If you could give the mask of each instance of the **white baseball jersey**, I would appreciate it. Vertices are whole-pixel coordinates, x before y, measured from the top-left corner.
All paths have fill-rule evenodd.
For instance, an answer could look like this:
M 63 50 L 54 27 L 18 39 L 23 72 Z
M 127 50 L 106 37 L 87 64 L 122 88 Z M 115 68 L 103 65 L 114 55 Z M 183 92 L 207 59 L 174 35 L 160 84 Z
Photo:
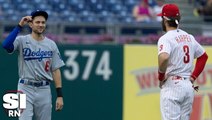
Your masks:
M 189 120 L 190 118 L 190 114 L 192 110 L 192 106 L 194 97 L 194 90 L 190 81 L 189 78 L 193 69 L 193 64 L 194 58 L 198 58 L 199 57 L 205 52 L 204 50 L 200 45 L 194 38 L 193 36 L 180 29 L 175 29 L 177 30 L 173 30 L 169 31 L 159 39 L 158 44 L 158 55 L 165 52 L 169 54 L 168 66 L 166 71 L 167 79 L 163 86 L 162 85 L 160 100 L 161 111 L 163 120 Z M 179 76 L 183 77 L 178 79 L 174 78 L 174 76 Z
M 30 34 L 28 35 L 22 36 L 18 36 L 14 42 L 13 44 L 14 46 L 14 51 L 18 51 L 18 56 L 19 78 L 23 79 L 36 80 L 46 80 L 51 81 L 53 80 L 52 75 L 52 71 L 56 70 L 56 69 L 61 67 L 65 65 L 64 64 L 63 60 L 62 60 L 58 49 L 54 41 L 51 40 L 45 37 L 44 40 L 40 41 L 38 41 L 34 40 Z
M 169 78 L 169 76 L 174 76 L 176 75 L 184 77 L 188 77 L 190 76 L 193 69 L 193 64 L 194 58 L 197 58 L 201 56 L 205 51 L 195 39 L 193 36 L 184 31 L 180 29 L 175 29 L 177 30 L 173 30 L 169 31 L 159 39 L 158 44 L 158 55 L 161 53 L 165 52 L 169 54 L 169 58 L 168 65 L 166 72 L 166 74 Z

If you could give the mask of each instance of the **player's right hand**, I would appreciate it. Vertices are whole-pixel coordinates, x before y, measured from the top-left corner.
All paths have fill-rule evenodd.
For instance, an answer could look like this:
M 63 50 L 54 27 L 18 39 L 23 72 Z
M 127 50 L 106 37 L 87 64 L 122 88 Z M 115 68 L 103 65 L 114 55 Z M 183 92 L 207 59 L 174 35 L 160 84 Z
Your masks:
M 19 25 L 23 27 L 25 25 L 32 21 L 32 17 L 30 16 L 25 16 L 24 18 L 23 16 L 19 23 Z
M 159 88 L 162 89 L 162 87 L 165 83 L 167 79 L 162 80 L 164 81 L 159 81 Z

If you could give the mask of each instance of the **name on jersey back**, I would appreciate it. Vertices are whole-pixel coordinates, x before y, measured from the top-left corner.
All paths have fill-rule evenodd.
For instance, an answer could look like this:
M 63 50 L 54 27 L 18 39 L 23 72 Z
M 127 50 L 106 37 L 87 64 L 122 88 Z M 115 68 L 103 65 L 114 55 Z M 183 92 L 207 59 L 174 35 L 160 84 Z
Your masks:
M 191 40 L 190 35 L 180 35 L 176 37 L 175 36 L 175 40 L 177 41 L 177 43 L 187 42 L 191 42 Z

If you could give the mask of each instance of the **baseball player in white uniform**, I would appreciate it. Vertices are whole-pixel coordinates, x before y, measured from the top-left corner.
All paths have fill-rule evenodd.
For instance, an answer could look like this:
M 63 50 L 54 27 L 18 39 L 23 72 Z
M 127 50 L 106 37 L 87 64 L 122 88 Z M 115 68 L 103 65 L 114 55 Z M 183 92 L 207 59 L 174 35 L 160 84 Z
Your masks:
M 189 120 L 192 109 L 192 107 L 194 96 L 194 90 L 199 88 L 192 85 L 195 80 L 203 70 L 205 65 L 208 58 L 207 54 L 203 48 L 195 39 L 192 35 L 180 29 L 179 30 L 180 14 L 179 9 L 177 5 L 173 4 L 167 4 L 163 6 L 162 13 L 157 15 L 162 17 L 162 25 L 163 29 L 166 33 L 159 39 L 158 44 L 158 66 L 159 64 L 158 73 L 158 78 L 160 82 L 161 94 L 160 101 L 162 117 L 163 120 Z M 193 61 L 197 58 L 196 64 L 193 70 Z
M 18 54 L 19 79 L 18 86 L 18 90 L 26 94 L 27 98 L 26 105 L 26 109 L 24 109 L 19 118 L 19 120 L 32 120 L 33 116 L 34 116 L 36 120 L 51 120 L 52 102 L 50 86 L 50 82 L 54 81 L 57 93 L 56 106 L 56 110 L 61 110 L 63 107 L 63 102 L 62 87 L 61 78 L 60 67 L 64 66 L 64 63 L 60 56 L 59 51 L 55 42 L 44 36 L 43 33 L 46 27 L 46 22 L 48 18 L 48 14 L 44 11 L 38 10 L 31 13 L 31 16 L 26 16 L 21 19 L 19 23 L 7 37 L 2 43 L 3 47 L 7 50 L 8 53 L 13 53 L 16 51 Z M 17 36 L 21 29 L 25 24 L 28 24 L 32 30 L 31 34 L 23 36 Z

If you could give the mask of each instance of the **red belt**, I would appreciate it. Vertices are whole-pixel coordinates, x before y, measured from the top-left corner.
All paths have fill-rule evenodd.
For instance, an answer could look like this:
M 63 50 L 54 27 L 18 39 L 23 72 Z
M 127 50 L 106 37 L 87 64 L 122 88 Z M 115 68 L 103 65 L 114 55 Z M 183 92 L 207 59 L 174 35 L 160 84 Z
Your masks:
M 183 80 L 183 77 L 179 76 L 172 76 L 172 80 Z

